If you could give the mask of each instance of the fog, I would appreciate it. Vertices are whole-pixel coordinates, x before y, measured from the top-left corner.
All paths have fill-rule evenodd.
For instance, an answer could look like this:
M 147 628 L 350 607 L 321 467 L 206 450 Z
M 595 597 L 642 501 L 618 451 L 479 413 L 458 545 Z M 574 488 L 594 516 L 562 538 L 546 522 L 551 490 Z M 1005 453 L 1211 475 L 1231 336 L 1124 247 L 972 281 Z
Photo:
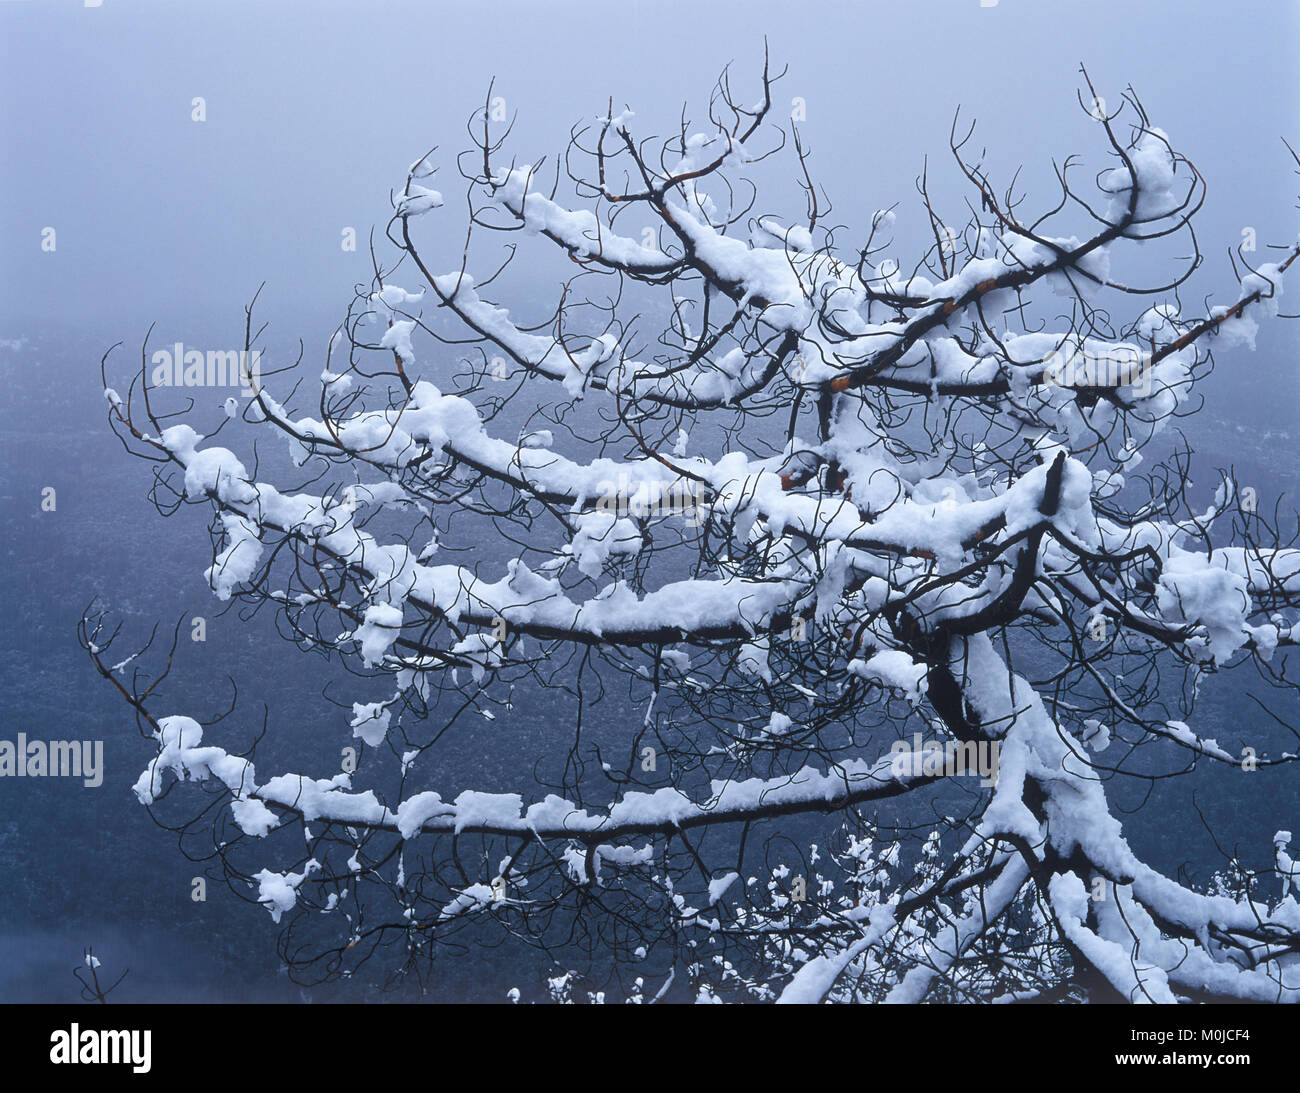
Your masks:
M 270 926 L 259 908 L 206 912 L 200 944 L 184 885 L 192 872 L 128 793 L 146 754 L 121 704 L 93 674 L 76 644 L 75 621 L 92 594 L 105 594 L 141 628 L 182 611 L 162 574 L 183 574 L 189 607 L 202 603 L 207 544 L 200 520 L 163 526 L 145 500 L 149 476 L 123 454 L 104 423 L 99 356 L 117 341 L 133 354 L 152 322 L 157 343 L 239 344 L 245 305 L 264 282 L 258 310 L 283 354 L 299 336 L 317 356 L 371 267 L 365 239 L 382 231 L 410 164 L 435 145 L 446 225 L 426 248 L 441 272 L 459 267 L 465 208 L 455 157 L 471 145 L 465 124 L 491 91 L 517 119 L 507 150 L 521 162 L 561 153 L 572 126 L 629 107 L 642 136 L 674 132 L 684 107 L 699 122 L 724 65 L 743 102 L 758 96 L 765 44 L 774 70 L 789 69 L 775 89 L 776 114 L 800 100 L 814 179 L 829 195 L 846 240 L 861 241 L 874 211 L 898 204 L 899 252 L 928 241 L 914 182 L 927 160 L 933 196 L 960 223 L 969 191 L 948 150 L 958 108 L 1002 187 L 1023 164 L 1019 185 L 1036 211 L 1057 203 L 1052 164 L 1079 153 L 1093 171 L 1106 166 L 1104 141 L 1078 102 L 1082 62 L 1102 97 L 1115 102 L 1131 84 L 1152 118 L 1204 175 L 1209 193 L 1196 230 L 1206 263 L 1182 292 L 1189 308 L 1233 301 L 1237 288 L 1227 253 L 1252 229 L 1262 245 L 1296 238 L 1300 177 L 1281 137 L 1300 147 L 1300 5 L 1286 3 L 945 1 L 936 3 L 629 0 L 619 3 L 174 2 L 0 2 L 0 137 L 5 165 L 0 200 L 0 366 L 6 383 L 0 423 L 6 549 L 3 720 L 8 733 L 56 717 L 72 738 L 123 733 L 100 790 L 0 782 L 0 978 L 0 1000 L 72 997 L 71 963 L 96 936 L 146 965 L 131 973 L 144 997 L 278 996 Z M 1294 417 L 1300 402 L 1300 329 L 1277 321 L 1260 330 L 1256 351 L 1225 350 L 1204 390 L 1208 413 L 1183 428 L 1209 465 L 1240 459 L 1266 477 L 1270 495 L 1295 490 Z M 204 684 L 216 688 L 226 669 L 250 672 L 259 701 L 258 656 L 232 617 L 214 632 L 232 641 Z M 800 215 L 803 198 L 788 172 L 759 197 L 757 211 Z M 42 485 L 60 487 L 58 521 L 37 516 Z M 150 901 L 150 942 L 136 935 L 137 908 Z M 348 228 L 361 240 L 354 252 L 340 245 Z M 167 897 L 140 887 L 155 874 Z

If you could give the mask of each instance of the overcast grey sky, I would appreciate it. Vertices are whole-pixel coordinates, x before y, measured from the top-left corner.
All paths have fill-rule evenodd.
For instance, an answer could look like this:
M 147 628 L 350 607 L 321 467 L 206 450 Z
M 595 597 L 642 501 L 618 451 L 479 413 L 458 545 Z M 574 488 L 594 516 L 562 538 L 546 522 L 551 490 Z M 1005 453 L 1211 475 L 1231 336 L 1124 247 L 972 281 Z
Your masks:
M 1078 152 L 1092 172 L 1109 166 L 1101 136 L 1076 101 L 1082 61 L 1109 102 L 1132 83 L 1157 124 L 1204 173 L 1209 192 L 1196 229 L 1207 262 L 1183 300 L 1193 310 L 1210 291 L 1221 304 L 1237 294 L 1226 252 L 1252 227 L 1263 245 L 1297 238 L 1300 182 L 1280 137 L 1300 148 L 1300 4 L 1295 0 L 859 0 L 351 0 L 0 0 L 0 340 L 28 336 L 36 347 L 0 352 L 0 496 L 8 516 L 1 658 L 8 668 L 6 723 L 61 724 L 69 736 L 133 733 L 71 639 L 82 605 L 99 593 L 136 633 L 180 606 L 206 604 L 204 522 L 189 519 L 161 533 L 146 500 L 148 469 L 127 459 L 108 430 L 98 370 L 100 350 L 121 339 L 133 348 L 156 319 L 155 343 L 229 347 L 240 334 L 243 306 L 265 280 L 260 312 L 280 339 L 302 334 L 317 353 L 369 270 L 367 254 L 342 250 L 341 231 L 382 228 L 410 163 L 436 143 L 447 207 L 417 226 L 446 233 L 447 248 L 422 247 L 437 273 L 458 267 L 465 211 L 453 164 L 490 80 L 519 120 L 510 147 L 522 161 L 561 151 L 572 124 L 629 105 L 641 134 L 673 131 L 685 102 L 700 121 L 714 79 L 729 61 L 742 97 L 757 97 L 764 39 L 789 74 L 777 87 L 777 116 L 802 98 L 815 176 L 833 198 L 846 243 L 861 242 L 873 211 L 899 202 L 898 240 L 928 242 L 913 183 L 928 153 L 934 194 L 959 225 L 965 218 L 947 140 L 955 109 L 978 120 L 995 178 L 1004 185 L 1021 163 L 1032 210 L 1056 204 L 1050 162 Z M 123 994 L 134 997 L 222 997 L 281 988 L 257 978 L 271 934 L 242 930 L 261 910 L 191 904 L 191 866 L 124 790 L 144 762 L 134 744 L 109 752 L 107 790 L 69 810 L 34 783 L 0 798 L 0 852 L 22 886 L 0 900 L 0 996 L 68 998 L 68 959 L 93 940 L 109 967 L 136 967 Z M 1300 400 L 1300 321 L 1262 326 L 1257 354 L 1225 350 L 1206 391 L 1214 413 L 1185 424 L 1200 448 L 1199 498 L 1217 483 L 1209 461 L 1253 460 L 1262 499 L 1285 487 L 1296 505 L 1295 416 Z M 313 690 L 320 664 L 288 673 L 229 617 L 213 620 L 213 658 L 178 678 L 176 695 L 228 694 L 217 683 L 227 670 L 241 680 L 241 700 L 292 696 L 275 714 L 291 735 L 266 741 L 272 758 L 317 724 L 294 697 Z M 481 756 L 471 738 L 451 760 L 501 778 L 517 753 Z M 800 215 L 790 177 L 756 211 Z M 1231 796 L 1218 801 L 1225 834 L 1258 817 Z M 59 524 L 36 510 L 41 488 L 58 484 Z M 472 966 L 446 990 L 479 991 L 482 966 Z M 1243 717 L 1236 692 L 1224 691 L 1216 717 Z M 125 389 L 133 365 L 123 356 L 111 376 Z M 1298 276 L 1282 309 L 1300 312 Z M 1259 801 L 1284 817 L 1289 797 Z M 192 120 L 194 98 L 203 98 L 206 121 Z M 54 251 L 41 249 L 44 229 L 56 231 Z
M 732 60 L 739 86 L 755 88 L 766 34 L 775 61 L 791 68 L 777 101 L 804 98 L 817 178 L 836 201 L 836 220 L 859 229 L 873 210 L 902 200 L 900 239 L 916 227 L 913 181 L 927 152 L 941 192 L 957 194 L 946 141 L 955 108 L 974 118 L 1003 179 L 1024 162 L 1028 181 L 1050 179 L 1050 159 L 1078 152 L 1104 167 L 1104 149 L 1074 99 L 1082 60 L 1106 97 L 1133 83 L 1153 117 L 1207 176 L 1210 198 L 1198 226 L 1208 261 L 1203 289 L 1234 290 L 1224 253 L 1247 225 L 1272 242 L 1295 237 L 1297 180 L 1279 137 L 1300 138 L 1295 58 L 1300 40 L 1300 6 L 1286 2 L 1080 2 L 948 0 L 931 3 L 735 0 L 518 3 L 148 0 L 8 0 L 0 3 L 5 173 L 0 219 L 4 258 L 0 336 L 14 336 L 36 322 L 80 322 L 110 340 L 136 340 L 146 323 L 234 322 L 257 283 L 266 280 L 265 318 L 339 317 L 355 281 L 367 279 L 367 256 L 341 250 L 340 230 L 382 225 L 408 164 L 433 143 L 442 146 L 440 187 L 455 195 L 453 153 L 466 145 L 464 123 L 492 79 L 519 121 L 512 147 L 524 159 L 559 150 L 572 122 L 593 117 L 611 96 L 634 109 L 642 131 L 666 132 L 686 101 L 700 108 L 721 65 Z M 55 253 L 40 249 L 45 227 L 58 231 Z M 206 122 L 191 121 L 193 98 L 205 99 Z

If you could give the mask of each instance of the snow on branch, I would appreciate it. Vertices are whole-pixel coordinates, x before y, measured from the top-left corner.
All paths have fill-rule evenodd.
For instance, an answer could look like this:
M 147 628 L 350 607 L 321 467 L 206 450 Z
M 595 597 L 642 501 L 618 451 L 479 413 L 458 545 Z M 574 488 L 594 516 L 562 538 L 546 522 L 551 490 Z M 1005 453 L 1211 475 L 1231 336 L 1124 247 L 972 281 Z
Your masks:
M 373 959 L 418 972 L 461 932 L 499 927 L 545 952 L 552 995 L 572 992 L 565 945 L 596 938 L 607 966 L 643 963 L 666 996 L 792 1001 L 1300 1000 L 1300 907 L 1287 831 L 1260 835 L 1264 864 L 1233 863 L 1202 884 L 1173 879 L 1132 851 L 1125 831 L 1166 817 L 1116 813 L 1110 781 L 1172 777 L 1202 761 L 1238 796 L 1298 760 L 1293 655 L 1300 616 L 1300 545 L 1279 505 L 1270 516 L 1228 472 L 1210 503 L 1193 500 L 1191 452 L 1169 449 L 1168 425 L 1198 410 L 1197 386 L 1218 351 L 1253 347 L 1257 323 L 1274 316 L 1300 244 L 1285 240 L 1266 263 L 1240 260 L 1237 288 L 1192 314 L 1178 300 L 1201 259 L 1193 227 L 1205 181 L 1133 93 L 1086 118 L 1090 169 L 1070 155 L 1040 205 L 994 179 L 960 118 L 949 135 L 954 172 L 972 190 L 967 221 L 946 220 L 921 176 L 918 230 L 889 210 L 854 232 L 835 224 L 799 121 L 775 118 L 777 73 L 765 62 L 758 98 L 742 98 L 724 72 L 700 122 L 674 117 L 666 137 L 611 101 L 555 161 L 528 158 L 489 100 L 470 119 L 472 146 L 436 191 L 437 149 L 418 159 L 394 194 L 388 244 L 315 363 L 280 354 L 246 308 L 240 360 L 258 360 L 241 399 L 179 406 L 144 345 L 132 379 L 102 377 L 110 426 L 154 471 L 151 499 L 160 512 L 206 511 L 213 550 L 201 570 L 218 603 L 274 611 L 281 636 L 341 670 L 321 719 L 301 708 L 267 714 L 266 735 L 309 718 L 315 728 L 287 774 L 258 775 L 242 714 L 211 723 L 154 713 L 177 660 L 178 627 L 161 673 L 141 654 L 109 655 L 120 635 L 101 608 L 87 609 L 80 638 L 96 669 L 131 707 L 154 752 L 133 788 L 139 800 L 181 832 L 208 823 L 232 884 L 295 936 L 290 969 L 307 977 L 352 974 Z M 1210 723 L 1195 704 L 1209 677 L 1249 665 L 1280 699 L 1231 724 Z M 783 168 L 800 182 L 803 208 L 781 211 L 762 203 Z M 457 251 L 431 256 L 432 224 L 456 217 Z M 1139 243 L 1165 263 L 1151 283 L 1130 272 Z

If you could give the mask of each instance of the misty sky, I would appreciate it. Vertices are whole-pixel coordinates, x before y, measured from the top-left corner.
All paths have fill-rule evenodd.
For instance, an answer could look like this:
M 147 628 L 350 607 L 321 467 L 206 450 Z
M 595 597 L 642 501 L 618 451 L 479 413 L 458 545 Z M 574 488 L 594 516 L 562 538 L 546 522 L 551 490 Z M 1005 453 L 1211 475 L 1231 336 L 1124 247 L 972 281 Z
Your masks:
M 1227 252 L 1253 227 L 1261 248 L 1298 237 L 1300 178 L 1281 138 L 1300 149 L 1300 4 L 1293 0 L 1061 0 L 916 0 L 614 0 L 610 2 L 230 0 L 0 0 L 0 339 L 31 338 L 42 351 L 4 355 L 5 396 L 0 399 L 0 495 L 10 511 L 10 629 L 26 660 L 13 658 L 9 722 L 56 716 L 77 727 L 127 717 L 109 692 L 89 714 L 78 687 L 98 687 L 73 639 L 73 619 L 93 589 L 126 595 L 150 551 L 146 475 L 118 450 L 106 425 L 72 457 L 63 441 L 71 423 L 103 418 L 98 349 L 120 340 L 134 347 L 154 320 L 159 344 L 238 345 L 245 303 L 265 280 L 259 316 L 318 351 L 370 270 L 365 248 L 342 250 L 341 231 L 382 229 L 409 165 L 435 144 L 446 208 L 420 222 L 445 245 L 421 247 L 438 273 L 459 266 L 465 208 L 454 156 L 470 145 L 464 126 L 490 84 L 518 119 L 509 148 L 522 162 L 561 151 L 572 125 L 630 106 L 640 135 L 674 131 L 685 102 L 702 129 L 710 87 L 728 62 L 743 100 L 757 98 L 765 36 L 776 68 L 790 67 L 775 94 L 778 121 L 802 98 L 815 180 L 830 193 L 846 245 L 862 242 L 873 211 L 899 203 L 899 257 L 916 259 L 930 240 L 913 184 L 928 154 L 933 193 L 956 225 L 964 224 L 966 187 L 947 150 L 954 111 L 979 120 L 978 140 L 1001 187 L 1021 164 L 1032 211 L 1056 204 L 1051 164 L 1077 152 L 1089 165 L 1077 182 L 1110 165 L 1099 129 L 1079 108 L 1080 62 L 1112 102 L 1132 83 L 1152 118 L 1205 175 L 1209 195 L 1195 226 L 1206 263 L 1183 296 L 1189 311 L 1237 296 Z M 1300 321 L 1261 326 L 1256 354 L 1226 351 L 1206 388 L 1219 417 L 1246 431 L 1293 433 L 1300 399 Z M 144 760 L 140 750 L 110 756 L 110 790 L 80 807 L 102 809 L 79 835 L 102 842 L 93 859 L 83 846 L 66 871 L 26 866 L 46 906 L 67 908 L 63 883 L 120 900 L 95 914 L 130 916 L 139 901 L 107 844 L 126 810 L 149 823 L 125 789 Z M 167 897 L 187 907 L 189 866 L 178 854 L 155 866 L 152 841 L 138 844 L 150 874 L 167 868 Z M 803 203 L 790 175 L 755 210 L 799 217 Z M 198 521 L 179 560 L 197 589 L 207 544 Z M 36 524 L 37 488 L 56 481 L 64 524 Z M 85 941 L 62 916 L 52 961 L 66 989 L 65 957 Z M 0 966 L 35 946 L 0 926 Z M 0 803 L 0 850 L 5 820 L 33 800 L 14 793 Z M 1294 444 L 1268 468 L 1295 483 Z M 34 630 L 20 634 L 12 604 L 22 598 Z M 1281 309 L 1300 313 L 1298 278 Z M 42 251 L 44 229 L 56 230 L 57 249 Z M 134 623 L 152 614 L 152 602 L 142 595 Z M 136 508 L 113 509 L 121 492 L 137 499 Z M 22 859 L 16 837 L 0 860 Z M 1147 302 L 1129 299 L 1122 323 Z M 207 119 L 191 120 L 199 96 Z
M 1209 201 L 1199 223 L 1208 276 L 1202 290 L 1233 291 L 1224 251 L 1248 225 L 1275 243 L 1295 234 L 1297 179 L 1279 137 L 1300 137 L 1294 60 L 1300 40 L 1297 3 L 1054 2 L 955 0 L 939 3 L 762 2 L 476 3 L 105 0 L 95 9 L 74 0 L 0 0 L 1 139 L 6 153 L 0 227 L 5 252 L 0 336 L 14 336 L 36 322 L 86 320 L 108 340 L 136 340 L 149 321 L 238 320 L 242 306 L 263 279 L 268 319 L 339 312 L 368 271 L 366 254 L 343 252 L 339 232 L 354 225 L 362 237 L 389 214 L 388 195 L 412 160 L 436 143 L 442 149 L 439 183 L 462 216 L 452 156 L 466 146 L 465 121 L 496 76 L 496 91 L 519 116 L 513 150 L 527 160 L 559 150 L 572 122 L 594 117 L 611 97 L 635 110 L 640 131 L 666 133 L 687 101 L 700 108 L 721 66 L 733 61 L 737 86 L 756 89 L 765 34 L 776 63 L 790 65 L 777 104 L 803 97 L 817 178 L 836 202 L 836 219 L 858 230 L 873 210 L 901 201 L 900 239 L 918 226 L 913 181 L 927 152 L 941 193 L 958 195 L 946 141 L 955 108 L 974 118 L 1004 182 L 1021 162 L 1029 179 L 1050 179 L 1050 159 L 1079 151 L 1100 168 L 1105 154 L 1075 99 L 1082 60 L 1106 97 L 1133 83 L 1157 123 L 1208 177 Z M 41 230 L 57 229 L 57 252 L 41 252 Z M 207 121 L 190 120 L 196 96 L 205 99 Z

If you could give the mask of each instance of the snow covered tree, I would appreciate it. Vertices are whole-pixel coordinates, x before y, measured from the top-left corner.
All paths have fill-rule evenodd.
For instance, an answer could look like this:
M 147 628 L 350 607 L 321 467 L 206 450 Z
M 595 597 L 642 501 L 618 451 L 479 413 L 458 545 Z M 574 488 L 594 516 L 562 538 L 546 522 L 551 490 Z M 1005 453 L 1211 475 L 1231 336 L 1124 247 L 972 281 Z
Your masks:
M 563 158 L 520 164 L 493 95 L 470 119 L 471 149 L 458 158 L 466 219 L 434 188 L 436 149 L 412 165 L 373 257 L 374 272 L 314 367 L 261 354 L 250 395 L 210 422 L 152 384 L 146 349 L 123 397 L 103 374 L 110 421 L 130 451 L 154 462 L 158 508 L 210 511 L 213 552 L 206 578 L 220 601 L 273 608 L 285 638 L 348 667 L 353 716 L 322 725 L 292 773 L 269 774 L 238 749 L 264 729 L 233 714 L 214 729 L 159 698 L 166 669 L 110 664 L 115 631 L 101 610 L 87 610 L 81 641 L 156 745 L 134 793 L 175 828 L 210 832 L 207 854 L 280 925 L 283 958 L 309 982 L 382 966 L 382 981 L 427 983 L 451 948 L 503 931 L 553 958 L 552 997 L 884 1001 L 1296 999 L 1300 994 L 1300 906 L 1287 832 L 1278 832 L 1265 873 L 1240 866 L 1201 888 L 1170 878 L 1134 855 L 1111 805 L 1112 782 L 1216 764 L 1225 794 L 1253 793 L 1297 754 L 1286 714 L 1300 595 L 1300 552 L 1226 474 L 1209 504 L 1193 505 L 1186 448 L 1155 458 L 1164 426 L 1192 412 L 1215 345 L 1252 341 L 1258 317 L 1275 314 L 1295 241 L 1264 265 L 1236 256 L 1238 288 L 1225 304 L 1187 312 L 1178 291 L 1201 262 L 1192 226 L 1205 186 L 1130 89 L 1107 110 L 1084 71 L 1081 99 L 1101 164 L 1057 164 L 1058 192 L 1033 214 L 1013 185 L 1001 191 L 958 122 L 949 146 L 973 198 L 960 221 L 944 216 L 922 177 L 919 212 L 933 242 L 907 262 L 894 256 L 892 211 L 856 231 L 834 224 L 797 123 L 780 120 L 766 63 L 759 95 L 742 99 L 723 73 L 704 124 L 652 141 L 627 110 L 572 130 Z M 1251 664 L 1280 696 L 1272 717 L 1198 731 L 1193 706 L 1203 676 Z M 496 755 L 498 727 L 547 694 L 565 697 L 568 722 L 538 724 L 536 754 Z M 447 786 L 438 759 L 456 733 L 513 781 Z M 758 197 L 774 169 L 800 182 L 798 216 L 777 216 Z M 1149 284 L 1121 271 L 1139 244 L 1169 244 L 1168 273 Z M 214 439 L 270 436 L 295 466 L 260 452 L 254 466 Z M 428 254 L 439 217 L 455 221 L 449 260 Z M 250 304 L 243 337 L 248 361 L 263 348 Z M 267 734 L 302 711 L 271 711 Z M 1168 822 L 1148 808 L 1125 824 Z

